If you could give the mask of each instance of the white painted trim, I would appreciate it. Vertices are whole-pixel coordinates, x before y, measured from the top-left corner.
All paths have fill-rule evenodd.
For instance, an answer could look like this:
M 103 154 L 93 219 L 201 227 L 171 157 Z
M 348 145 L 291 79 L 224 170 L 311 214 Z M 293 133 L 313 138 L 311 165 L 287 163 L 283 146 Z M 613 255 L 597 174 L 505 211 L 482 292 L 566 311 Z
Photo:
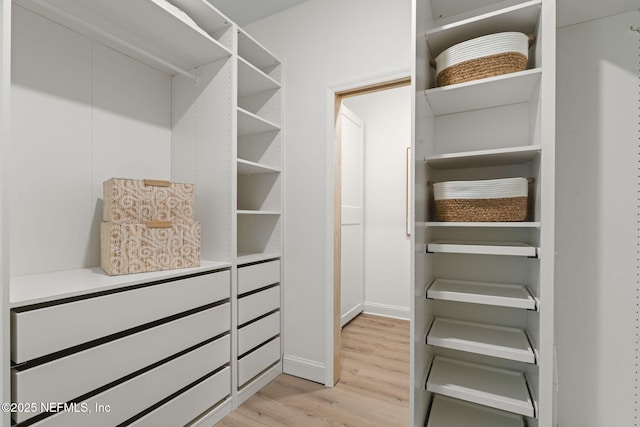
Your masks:
M 352 320 L 358 315 L 364 311 L 364 303 L 361 303 L 351 309 L 346 313 L 341 316 L 341 327 L 344 327 L 345 325 L 346 324 Z
M 364 313 L 369 314 L 380 316 L 393 318 L 405 320 L 409 321 L 411 312 L 409 307 L 405 307 L 382 304 L 375 303 L 365 302 Z
M 215 424 L 223 419 L 227 415 L 233 411 L 233 400 L 231 396 L 229 396 L 220 404 L 213 409 L 203 415 L 197 420 L 193 422 L 192 427 L 207 426 L 215 425 Z
M 283 360 L 283 371 L 284 373 L 326 385 L 325 380 L 326 375 L 325 372 L 329 370 L 323 363 L 293 356 L 284 355 Z
M 333 160 L 334 152 L 333 148 L 334 134 L 335 94 L 341 92 L 401 79 L 414 77 L 413 69 L 409 66 L 400 69 L 372 75 L 344 82 L 329 85 L 326 94 L 326 112 L 325 116 L 326 134 L 326 147 L 325 168 L 326 172 L 325 195 L 325 216 L 326 220 L 325 229 L 325 257 L 328 261 L 325 265 L 325 313 L 328 313 L 325 317 L 325 365 L 324 384 L 328 387 L 333 387 L 333 255 L 333 238 L 334 222 L 333 218 L 334 174 Z

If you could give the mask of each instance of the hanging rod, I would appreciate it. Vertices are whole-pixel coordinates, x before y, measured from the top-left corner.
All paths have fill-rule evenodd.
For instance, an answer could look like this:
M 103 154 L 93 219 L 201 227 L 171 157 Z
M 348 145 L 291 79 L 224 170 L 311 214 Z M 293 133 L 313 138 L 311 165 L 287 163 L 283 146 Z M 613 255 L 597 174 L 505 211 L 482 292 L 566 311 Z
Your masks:
M 120 45 L 125 47 L 150 60 L 192 80 L 197 82 L 198 76 L 177 66 L 154 55 L 139 47 L 112 34 L 92 24 L 86 22 L 66 11 L 43 0 L 34 0 L 34 3 L 69 20 L 94 32 Z

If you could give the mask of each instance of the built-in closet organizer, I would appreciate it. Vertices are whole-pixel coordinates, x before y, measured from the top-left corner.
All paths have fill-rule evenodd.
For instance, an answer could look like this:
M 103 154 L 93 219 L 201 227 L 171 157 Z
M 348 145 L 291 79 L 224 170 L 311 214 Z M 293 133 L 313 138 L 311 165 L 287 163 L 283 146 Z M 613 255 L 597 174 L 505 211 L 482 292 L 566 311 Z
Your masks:
M 3 400 L 24 409 L 18 413 L 3 412 L 0 425 L 75 425 L 212 425 L 281 372 L 281 269 L 282 198 L 281 64 L 267 50 L 204 0 L 55 0 L 2 0 L 2 41 L 2 73 L 2 98 L 11 101 L 0 118 L 11 125 L 10 141 L 2 140 L 3 166 L 2 205 L 2 242 L 3 371 Z M 102 219 L 102 183 L 113 177 L 162 179 L 196 184 L 194 219 L 201 222 L 201 267 L 107 277 L 100 268 L 100 223 Z M 270 283 L 256 281 L 255 271 L 263 269 Z M 39 403 L 61 404 L 48 409 Z
M 492 426 L 552 426 L 554 397 L 553 314 L 554 128 L 555 4 L 554 0 L 472 1 L 441 2 L 433 0 L 417 0 L 415 6 L 416 39 L 415 118 L 415 201 L 414 258 L 415 276 L 412 331 L 412 425 L 434 427 L 457 425 Z M 525 222 L 438 222 L 435 216 L 431 183 L 456 180 L 478 180 L 513 177 L 530 177 L 528 217 Z M 537 40 L 530 50 L 528 70 L 442 87 L 434 87 L 435 71 L 428 64 L 443 50 L 465 40 L 502 31 L 516 31 L 535 36 Z
M 237 182 L 236 222 L 237 226 L 237 286 L 235 295 L 237 310 L 234 320 L 237 327 L 237 374 L 234 379 L 238 391 L 236 404 L 240 404 L 282 372 L 281 312 L 282 290 L 281 284 L 282 202 L 282 175 L 283 141 L 281 128 L 282 80 L 282 65 L 279 60 L 257 41 L 240 28 L 237 32 Z

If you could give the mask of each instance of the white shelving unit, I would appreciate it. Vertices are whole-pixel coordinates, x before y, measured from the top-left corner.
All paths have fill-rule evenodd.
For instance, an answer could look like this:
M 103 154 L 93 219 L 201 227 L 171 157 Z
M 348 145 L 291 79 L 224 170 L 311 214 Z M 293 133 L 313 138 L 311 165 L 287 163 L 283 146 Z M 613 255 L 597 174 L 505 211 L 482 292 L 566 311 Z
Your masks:
M 534 418 L 535 412 L 533 402 L 529 393 L 527 381 L 522 372 L 496 368 L 437 356 L 434 360 L 426 385 L 428 391 L 482 405 Z
M 281 372 L 281 329 L 273 330 L 273 322 L 256 323 L 251 332 L 265 341 L 253 344 L 251 364 L 238 358 L 238 285 L 256 282 L 256 291 L 276 288 L 282 299 L 281 264 L 283 150 L 281 64 L 275 57 L 205 0 L 59 0 L 2 0 L 0 111 L 2 166 L 2 208 L 0 237 L 2 276 L 2 357 L 3 402 L 12 402 L 11 389 L 23 388 L 25 383 L 12 385 L 22 377 L 37 385 L 46 369 L 63 365 L 72 370 L 87 370 L 119 358 L 117 349 L 134 349 L 126 360 L 136 360 L 139 365 L 106 366 L 104 371 L 113 373 L 107 384 L 94 377 L 90 389 L 82 378 L 47 383 L 46 391 L 66 401 L 69 381 L 78 395 L 109 396 L 109 400 L 122 403 L 106 422 L 151 425 L 168 415 L 178 425 L 212 425 Z M 200 267 L 109 277 L 100 270 L 100 223 L 102 219 L 102 183 L 112 177 L 161 179 L 195 184 L 195 220 L 202 222 Z M 12 351 L 27 342 L 35 347 L 45 347 L 44 335 L 71 335 L 73 347 L 42 352 L 46 363 L 28 356 L 18 359 Z M 38 414 L 32 424 L 92 425 L 92 417 Z M 247 271 L 270 264 L 270 283 L 261 283 L 261 275 L 247 278 Z M 10 425 L 12 418 L 21 422 L 31 415 L 0 413 L 0 425 Z M 160 341 L 167 330 L 177 337 L 169 346 Z M 178 379 L 172 366 L 182 366 L 191 373 Z M 70 325 L 50 333 L 46 332 L 53 322 Z M 264 309 L 274 310 L 272 290 Z M 237 388 L 240 369 L 247 384 Z M 139 304 L 155 298 L 157 304 Z M 83 333 L 71 332 L 80 324 Z M 118 322 L 108 320 L 117 312 Z
M 524 330 L 521 329 L 441 318 L 436 318 L 433 323 L 426 337 L 426 344 L 447 348 L 528 363 L 535 363 L 535 353 Z
M 414 179 L 414 304 L 412 308 L 412 362 L 411 425 L 435 427 L 471 425 L 553 427 L 554 401 L 553 376 L 554 221 L 555 85 L 555 0 L 462 0 L 454 2 L 435 0 L 414 0 L 415 40 Z M 521 222 L 441 222 L 436 217 L 431 182 L 507 178 L 530 177 L 527 219 Z M 505 31 L 517 31 L 532 36 L 527 70 L 436 88 L 435 69 L 429 65 L 441 52 L 457 43 L 485 35 Z

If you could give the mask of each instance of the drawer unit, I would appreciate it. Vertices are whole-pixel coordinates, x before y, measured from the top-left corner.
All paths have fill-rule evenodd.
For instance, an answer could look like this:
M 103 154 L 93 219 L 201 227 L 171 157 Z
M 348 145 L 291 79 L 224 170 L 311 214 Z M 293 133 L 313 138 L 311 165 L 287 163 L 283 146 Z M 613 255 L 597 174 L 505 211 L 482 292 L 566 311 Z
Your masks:
M 210 309 L 167 323 L 76 353 L 24 370 L 12 369 L 12 402 L 66 402 L 180 352 L 229 330 L 230 326 L 230 304 L 226 303 Z M 38 413 L 17 414 L 16 422 L 20 422 Z
M 280 307 L 280 286 L 278 285 L 253 294 L 248 295 L 238 299 L 238 324 L 241 325 L 263 315 Z
M 230 271 L 222 271 L 216 273 L 203 275 L 67 303 L 31 310 L 16 310 L 11 312 L 11 358 L 13 362 L 20 363 L 134 327 L 230 297 Z
M 280 260 L 261 263 L 239 268 L 238 271 L 238 293 L 242 294 L 267 286 L 275 284 L 280 282 Z
M 238 334 L 238 354 L 241 355 L 280 333 L 280 312 L 278 311 L 255 322 L 249 324 L 239 329 Z
M 248 354 L 238 360 L 238 383 L 240 387 L 264 370 L 279 360 L 281 355 L 280 346 L 280 338 L 278 337 L 263 346 Z
M 206 375 L 229 361 L 230 336 L 225 336 L 217 340 L 157 367 L 81 402 L 78 407 L 83 404 L 93 412 L 59 412 L 32 425 L 35 427 L 112 427 L 118 425 Z M 110 412 L 99 412 L 97 406 L 110 405 Z
M 136 421 L 129 425 L 133 427 L 183 426 L 186 425 L 198 415 L 203 413 L 230 394 L 231 370 L 227 367 L 214 375 L 193 387 Z

